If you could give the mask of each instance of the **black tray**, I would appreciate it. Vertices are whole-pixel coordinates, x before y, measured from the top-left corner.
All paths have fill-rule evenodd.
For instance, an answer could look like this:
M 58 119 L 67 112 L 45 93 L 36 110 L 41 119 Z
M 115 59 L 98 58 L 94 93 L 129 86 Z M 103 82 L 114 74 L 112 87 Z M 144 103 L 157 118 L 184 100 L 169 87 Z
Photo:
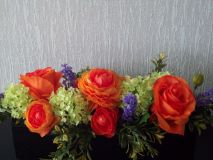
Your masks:
M 48 153 L 55 151 L 57 146 L 52 143 L 53 137 L 49 136 L 42 138 L 37 134 L 32 133 L 28 131 L 28 129 L 24 126 L 18 126 L 14 125 L 14 121 L 13 120 L 12 125 L 13 137 L 16 154 L 17 159 L 22 160 L 37 160 L 40 158 L 48 158 Z M 154 159 L 155 160 L 183 160 L 181 159 L 189 160 L 193 160 L 195 141 L 196 137 L 193 133 L 186 132 L 186 136 L 181 136 L 168 134 L 161 145 L 156 146 L 159 151 L 159 156 Z M 91 153 L 93 160 L 128 160 L 124 150 L 119 147 L 118 140 L 116 137 L 110 139 L 98 136 L 97 138 L 92 141 L 92 146 L 93 150 Z M 138 160 L 153 160 L 153 159 L 149 157 L 139 157 Z

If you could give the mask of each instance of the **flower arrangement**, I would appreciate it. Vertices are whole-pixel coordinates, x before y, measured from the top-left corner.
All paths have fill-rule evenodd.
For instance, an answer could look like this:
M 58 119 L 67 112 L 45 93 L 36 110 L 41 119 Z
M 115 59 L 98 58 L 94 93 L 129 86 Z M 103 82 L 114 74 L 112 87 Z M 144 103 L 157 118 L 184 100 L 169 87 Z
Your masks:
M 97 136 L 103 136 L 107 138 L 118 137 L 120 146 L 125 149 L 128 156 L 132 159 L 137 159 L 138 155 L 147 155 L 153 157 L 159 154 L 152 144 L 159 143 L 164 138 L 166 133 L 184 135 L 185 128 L 187 127 L 192 131 L 197 131 L 199 134 L 209 126 L 213 126 L 213 89 L 203 93 L 196 94 L 196 88 L 202 84 L 204 78 L 202 74 L 198 74 L 193 77 L 194 90 L 191 90 L 189 85 L 183 78 L 172 75 L 168 72 L 162 71 L 166 64 L 165 62 L 166 58 L 162 52 L 158 59 L 153 60 L 155 67 L 150 74 L 144 76 L 140 75 L 133 78 L 129 76 L 122 76 L 109 69 L 95 68 L 87 68 L 75 74 L 69 64 L 62 65 L 62 70 L 58 72 L 50 67 L 34 71 L 20 76 L 20 82 L 17 84 L 10 84 L 6 89 L 4 93 L 0 94 L 0 120 L 2 121 L 9 117 L 19 120 L 24 119 L 24 122 L 29 131 L 38 134 L 42 137 L 52 134 L 55 138 L 52 142 L 58 145 L 57 150 L 49 155 L 50 159 L 57 160 L 73 159 L 74 160 L 83 160 L 90 159 L 91 140 Z

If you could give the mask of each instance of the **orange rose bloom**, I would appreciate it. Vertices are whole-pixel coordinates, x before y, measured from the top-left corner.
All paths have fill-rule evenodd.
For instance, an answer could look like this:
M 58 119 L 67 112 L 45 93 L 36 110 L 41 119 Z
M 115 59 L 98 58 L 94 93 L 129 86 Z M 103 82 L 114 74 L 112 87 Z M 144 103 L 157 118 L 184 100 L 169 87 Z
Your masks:
M 59 122 L 60 118 L 54 115 L 53 111 L 52 110 L 52 106 L 45 100 L 39 100 L 32 102 L 28 107 L 26 112 L 25 113 L 25 119 L 26 117 L 25 123 L 26 125 L 29 129 L 32 132 L 40 134 L 41 137 L 43 137 L 49 133 L 53 126 L 57 124 Z
M 109 109 L 111 108 L 106 108 L 99 106 L 98 106 L 95 111 L 91 118 L 91 127 L 93 131 L 96 135 L 101 135 L 110 138 L 114 136 L 116 131 L 117 123 L 119 116 L 119 109 L 117 108 Z
M 48 67 L 44 69 L 39 69 L 33 72 L 27 73 L 25 74 L 27 75 L 21 75 L 20 78 L 22 84 L 29 88 L 29 91 L 32 97 L 36 99 L 45 99 L 49 98 L 49 97 L 54 90 L 55 92 L 60 87 L 60 83 L 59 82 L 62 75 L 60 72 L 54 72 L 56 71 L 49 67 Z
M 114 72 L 110 70 L 96 68 L 84 73 L 80 79 L 78 79 L 78 87 L 80 90 L 86 97 L 89 101 L 100 106 L 107 107 L 112 107 L 117 106 L 120 101 L 120 99 L 121 89 L 120 89 L 122 78 Z
M 167 75 L 158 79 L 155 83 L 153 88 L 154 96 L 154 102 L 152 107 L 152 111 L 157 117 L 159 125 L 162 129 L 169 133 L 184 135 L 185 125 L 188 121 L 190 114 L 194 111 L 195 107 L 195 99 L 190 88 L 185 80 L 179 77 L 171 76 L 172 75 Z

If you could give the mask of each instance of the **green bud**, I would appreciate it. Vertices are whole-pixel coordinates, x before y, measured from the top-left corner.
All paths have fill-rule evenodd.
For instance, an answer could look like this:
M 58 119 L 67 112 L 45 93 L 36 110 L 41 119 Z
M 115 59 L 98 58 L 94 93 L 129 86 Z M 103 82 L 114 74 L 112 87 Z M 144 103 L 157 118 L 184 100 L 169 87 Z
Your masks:
M 195 87 L 197 87 L 201 85 L 202 85 L 202 84 L 204 80 L 204 75 L 199 73 L 199 74 L 194 75 L 192 81 L 193 79 L 193 85 L 194 83 Z
M 164 52 L 161 52 L 159 56 L 159 58 L 162 60 L 166 58 L 164 57 L 166 57 Z

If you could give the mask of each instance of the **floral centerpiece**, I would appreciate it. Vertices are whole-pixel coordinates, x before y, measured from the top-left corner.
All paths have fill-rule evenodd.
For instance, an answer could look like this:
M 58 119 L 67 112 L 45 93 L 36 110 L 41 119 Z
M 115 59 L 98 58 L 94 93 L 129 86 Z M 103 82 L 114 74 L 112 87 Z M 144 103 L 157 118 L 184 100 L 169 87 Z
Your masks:
M 158 59 L 153 60 L 155 67 L 152 72 L 147 75 L 141 75 L 134 77 L 120 75 L 113 71 L 108 69 L 98 68 L 87 68 L 75 74 L 69 65 L 64 64 L 61 71 L 56 71 L 49 67 L 20 75 L 20 82 L 16 84 L 10 84 L 0 96 L 0 115 L 1 121 L 9 117 L 19 120 L 24 120 L 24 123 L 30 132 L 36 133 L 43 137 L 51 134 L 54 138 L 53 143 L 57 144 L 57 150 L 49 155 L 50 159 L 57 160 L 73 159 L 74 160 L 83 160 L 90 159 L 91 141 L 97 136 L 102 136 L 107 138 L 118 137 L 120 147 L 126 150 L 128 157 L 135 160 L 140 155 L 144 155 L 153 157 L 157 156 L 158 152 L 155 148 L 155 143 L 161 143 L 166 133 L 184 135 L 186 127 L 201 134 L 201 131 L 213 125 L 213 117 L 212 113 L 213 109 L 213 89 L 203 93 L 196 94 L 196 88 L 202 84 L 204 75 L 198 74 L 193 77 L 194 90 L 192 90 L 187 82 L 182 78 L 171 74 L 163 69 L 166 65 L 165 61 L 166 57 L 161 53 Z

